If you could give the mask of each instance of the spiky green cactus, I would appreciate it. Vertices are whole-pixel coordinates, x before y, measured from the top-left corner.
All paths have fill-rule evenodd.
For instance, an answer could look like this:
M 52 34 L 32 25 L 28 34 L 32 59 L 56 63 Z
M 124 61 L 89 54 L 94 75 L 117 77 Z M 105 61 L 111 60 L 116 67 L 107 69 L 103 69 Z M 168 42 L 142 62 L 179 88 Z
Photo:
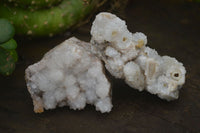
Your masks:
M 20 6 L 18 7 L 26 8 L 26 9 L 30 7 L 35 9 L 39 9 L 44 8 L 51 7 L 51 6 L 59 4 L 62 0 L 4 0 L 4 2 L 10 3 L 15 5 L 13 6 Z
M 0 17 L 3 17 L 8 19 L 12 22 L 15 27 L 16 31 L 16 34 L 20 35 L 39 36 L 52 36 L 59 33 L 64 31 L 79 22 L 99 5 L 100 1 L 101 0 L 63 0 L 60 4 L 56 6 L 52 6 L 51 8 L 36 10 L 32 11 L 24 9 L 19 7 L 15 7 L 11 5 L 4 3 L 0 3 Z M 22 0 L 20 1 L 24 1 L 26 0 Z

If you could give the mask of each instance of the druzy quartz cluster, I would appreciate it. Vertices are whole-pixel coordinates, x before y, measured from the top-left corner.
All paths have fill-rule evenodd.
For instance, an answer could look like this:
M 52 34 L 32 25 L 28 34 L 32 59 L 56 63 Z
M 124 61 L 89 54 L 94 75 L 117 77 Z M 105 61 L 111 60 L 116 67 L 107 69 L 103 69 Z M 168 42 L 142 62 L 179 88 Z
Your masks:
M 102 112 L 102 113 L 111 111 L 112 105 L 110 95 L 111 95 L 110 84 L 105 75 L 104 72 L 103 66 L 100 60 L 91 53 L 90 50 L 89 43 L 84 42 L 77 39 L 73 37 L 65 41 L 48 52 L 44 56 L 41 61 L 30 66 L 26 69 L 25 73 L 25 77 L 27 82 L 27 86 L 28 90 L 32 97 L 34 106 L 34 110 L 36 113 L 40 113 L 44 111 L 44 109 L 53 109 L 58 106 L 60 107 L 68 105 L 72 109 L 76 110 L 77 109 L 79 110 L 84 108 L 86 104 L 90 104 L 95 105 L 96 109 Z
M 93 52 L 100 58 L 105 62 L 105 67 L 113 76 L 117 78 L 124 79 L 127 84 L 131 87 L 140 91 L 145 90 L 153 94 L 157 95 L 161 98 L 169 101 L 178 98 L 179 90 L 185 81 L 185 75 L 186 71 L 182 63 L 179 62 L 174 58 L 167 56 L 160 56 L 155 50 L 151 48 L 146 46 L 147 42 L 147 38 L 144 34 L 139 32 L 133 33 L 129 32 L 127 28 L 126 23 L 115 15 L 108 13 L 99 13 L 93 23 L 91 30 L 91 36 L 92 34 L 91 43 L 93 48 Z
M 92 35 L 90 43 L 83 42 L 73 37 L 67 40 L 45 54 L 41 61 L 30 66 L 26 69 L 25 76 L 28 90 L 33 100 L 35 113 L 42 112 L 46 109 L 53 109 L 59 106 L 64 106 L 68 105 L 71 109 L 83 109 L 87 103 L 95 106 L 97 110 L 103 113 L 110 112 L 112 108 L 110 83 L 106 77 L 102 63 L 103 61 L 106 69 L 116 78 L 124 80 L 129 86 L 140 91 L 145 90 L 159 97 L 168 101 L 177 99 L 179 95 L 179 90 L 185 82 L 185 75 L 186 71 L 182 63 L 179 62 L 174 58 L 167 56 L 161 56 L 153 49 L 146 46 L 147 42 L 147 38 L 144 34 L 139 32 L 133 33 L 129 32 L 127 28 L 126 23 L 115 15 L 107 12 L 102 12 L 96 16 L 91 29 L 91 35 Z

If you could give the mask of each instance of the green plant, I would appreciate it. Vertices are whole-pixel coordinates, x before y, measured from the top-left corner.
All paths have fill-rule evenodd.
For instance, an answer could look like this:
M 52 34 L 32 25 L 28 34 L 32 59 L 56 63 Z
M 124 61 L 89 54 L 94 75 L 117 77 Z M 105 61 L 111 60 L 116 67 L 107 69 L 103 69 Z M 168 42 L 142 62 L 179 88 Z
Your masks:
M 3 43 L 7 41 L 14 36 L 15 32 L 13 25 L 8 21 L 9 20 L 3 19 L 1 17 L 0 22 L 0 28 L 1 26 L 0 33 L 0 43 Z
M 17 48 L 17 44 L 15 40 L 13 38 L 15 31 L 13 26 L 8 20 L 4 19 L 0 19 L 0 51 L 0 74 L 5 75 L 9 75 L 14 71 L 15 67 L 15 63 L 17 62 L 18 58 L 17 53 L 15 49 Z
M 63 0 L 2 0 L 4 1 L 13 4 L 13 5 L 28 9 L 39 9 L 46 8 L 56 5 L 57 5 Z
M 52 36 L 59 33 L 64 31 L 74 25 L 81 22 L 86 16 L 95 10 L 102 3 L 106 1 L 107 0 L 104 0 L 100 2 L 100 0 L 63 0 L 56 5 L 49 5 L 48 8 L 42 8 L 42 7 L 35 9 L 35 6 L 31 5 L 31 10 L 24 8 L 20 7 L 20 2 L 24 2 L 26 0 L 19 0 L 16 6 L 15 7 L 13 3 L 17 2 L 15 0 L 11 3 L 7 3 L 3 1 L 0 2 L 0 17 L 2 17 L 6 18 L 12 22 L 18 35 L 24 35 L 40 37 L 43 36 Z M 56 1 L 54 0 L 48 0 L 54 2 Z M 30 0 L 26 1 L 30 3 Z M 43 4 L 39 6 L 44 6 Z

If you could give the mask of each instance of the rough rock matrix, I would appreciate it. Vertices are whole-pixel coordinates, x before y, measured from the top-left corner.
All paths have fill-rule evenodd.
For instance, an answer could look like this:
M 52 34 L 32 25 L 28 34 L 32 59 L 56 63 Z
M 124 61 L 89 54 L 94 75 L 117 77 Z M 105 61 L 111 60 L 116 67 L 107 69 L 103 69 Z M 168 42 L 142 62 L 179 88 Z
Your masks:
M 182 63 L 179 62 L 174 58 L 167 56 L 161 56 L 154 50 L 146 46 L 147 42 L 147 37 L 142 33 L 138 32 L 134 34 L 128 31 L 125 21 L 110 13 L 103 12 L 97 15 L 94 21 L 91 30 L 92 39 L 91 37 L 92 49 L 93 53 L 99 57 L 105 62 L 105 66 L 107 69 L 114 77 L 124 79 L 127 84 L 131 87 L 137 89 L 141 91 L 145 90 L 153 94 L 157 95 L 161 98 L 169 101 L 178 98 L 179 90 L 185 81 L 185 75 L 186 71 Z
M 110 84 L 105 76 L 103 71 L 103 67 L 100 60 L 95 56 L 91 54 L 89 44 L 81 41 L 73 37 L 67 40 L 45 54 L 41 61 L 30 66 L 26 69 L 25 74 L 27 85 L 28 90 L 33 100 L 34 107 L 34 111 L 37 113 L 43 112 L 45 108 L 46 109 L 53 109 L 59 106 L 63 106 L 68 105 L 72 109 L 82 109 L 85 107 L 86 103 L 95 105 L 96 109 L 102 112 L 102 113 L 111 111 L 112 105 L 110 95 L 111 95 Z

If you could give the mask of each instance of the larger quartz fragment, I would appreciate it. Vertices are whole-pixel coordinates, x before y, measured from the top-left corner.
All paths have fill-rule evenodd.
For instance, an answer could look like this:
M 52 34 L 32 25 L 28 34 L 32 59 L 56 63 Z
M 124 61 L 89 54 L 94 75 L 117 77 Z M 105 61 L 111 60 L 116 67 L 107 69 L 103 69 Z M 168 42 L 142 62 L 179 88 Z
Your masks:
M 179 90 L 185 81 L 185 75 L 186 71 L 182 64 L 175 59 L 168 56 L 159 56 L 156 51 L 146 46 L 147 42 L 147 37 L 142 33 L 137 32 L 133 34 L 129 32 L 126 25 L 124 21 L 117 17 L 117 16 L 110 13 L 103 12 L 97 15 L 94 21 L 91 30 L 92 39 L 91 37 L 92 49 L 93 53 L 99 57 L 105 62 L 105 66 L 110 73 L 117 78 L 125 79 L 126 83 L 133 88 L 140 90 L 138 91 L 146 90 L 153 94 L 157 94 L 160 98 L 164 99 L 169 100 L 177 99 L 179 94 Z
M 30 93 L 33 100 L 34 108 L 34 112 L 43 112 L 44 109 L 53 109 L 59 106 L 63 106 L 68 105 L 72 109 L 82 109 L 85 107 L 86 103 L 95 105 L 96 109 L 102 112 L 102 113 L 111 111 L 112 105 L 110 95 L 111 95 L 110 84 L 105 76 L 103 71 L 103 67 L 100 60 L 95 56 L 91 54 L 89 44 L 81 41 L 75 38 L 70 38 L 45 54 L 41 61 L 30 66 L 26 69 L 25 74 L 28 90 Z

